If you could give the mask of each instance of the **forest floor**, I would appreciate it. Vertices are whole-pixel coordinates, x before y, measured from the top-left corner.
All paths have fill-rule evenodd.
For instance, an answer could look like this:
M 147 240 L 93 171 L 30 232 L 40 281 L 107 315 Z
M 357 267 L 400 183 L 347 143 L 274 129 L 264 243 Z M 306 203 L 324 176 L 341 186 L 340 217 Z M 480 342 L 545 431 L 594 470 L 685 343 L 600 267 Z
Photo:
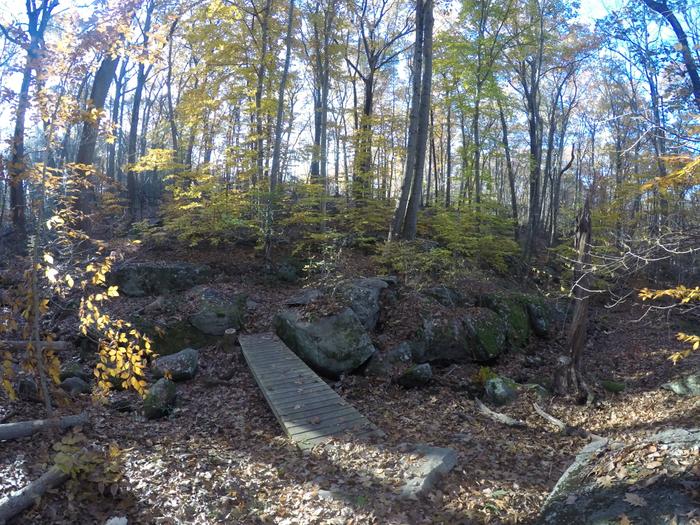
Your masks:
M 53 491 L 12 523 L 103 523 L 111 516 L 126 516 L 130 523 L 184 524 L 225 523 L 263 523 L 294 524 L 533 523 L 547 495 L 587 439 L 561 434 L 533 412 L 536 393 L 522 390 L 517 401 L 499 410 L 528 424 L 523 428 L 504 427 L 480 414 L 464 386 L 473 383 L 479 366 L 468 364 L 437 368 L 431 386 L 406 391 L 387 380 L 353 375 L 333 384 L 334 388 L 387 434 L 384 438 L 362 443 L 337 441 L 324 448 L 302 453 L 285 437 L 242 359 L 229 349 L 211 345 L 200 351 L 200 372 L 194 380 L 178 384 L 178 406 L 167 419 L 147 421 L 136 411 L 121 412 L 83 396 L 61 404 L 59 413 L 89 412 L 92 423 L 81 431 L 89 440 L 105 445 L 113 442 L 123 451 L 118 492 L 102 496 L 88 484 L 63 487 Z M 601 401 L 595 409 L 579 405 L 570 399 L 555 397 L 539 402 L 555 417 L 605 437 L 630 443 L 666 428 L 696 426 L 700 420 L 700 402 L 659 388 L 661 384 L 700 366 L 698 352 L 674 366 L 667 357 L 679 348 L 672 323 L 651 315 L 635 323 L 645 310 L 628 303 L 613 310 L 595 305 L 584 366 L 591 381 L 610 379 L 626 383 L 625 391 L 616 395 L 597 388 Z M 247 251 L 232 255 L 177 253 L 178 259 L 209 263 L 221 272 L 220 284 L 246 292 L 258 305 L 246 329 L 253 331 L 266 330 L 283 300 L 297 292 L 300 286 L 275 283 L 258 276 L 259 263 Z M 404 443 L 423 443 L 455 449 L 459 463 L 428 496 L 416 501 L 397 498 L 407 461 L 400 449 Z M 0 497 L 28 483 L 47 469 L 53 454 L 52 445 L 59 437 L 38 436 L 0 444 Z M 503 356 L 492 368 L 498 374 L 531 382 L 550 375 L 561 349 L 555 336 L 549 340 L 533 340 L 529 348 Z M 10 403 L 0 396 L 0 420 L 17 421 L 44 417 L 41 404 Z M 370 259 L 348 254 L 344 272 L 352 276 L 377 272 Z M 131 254 L 158 260 L 162 253 Z M 410 331 L 410 326 L 391 326 L 392 332 Z M 328 491 L 341 491 L 347 498 L 332 497 Z M 381 349 L 391 343 L 386 338 L 376 342 Z M 411 304 L 401 302 L 395 307 L 409 309 Z M 124 311 L 135 305 L 124 301 Z M 211 381 L 225 374 L 226 381 Z M 532 356 L 540 357 L 533 367 Z

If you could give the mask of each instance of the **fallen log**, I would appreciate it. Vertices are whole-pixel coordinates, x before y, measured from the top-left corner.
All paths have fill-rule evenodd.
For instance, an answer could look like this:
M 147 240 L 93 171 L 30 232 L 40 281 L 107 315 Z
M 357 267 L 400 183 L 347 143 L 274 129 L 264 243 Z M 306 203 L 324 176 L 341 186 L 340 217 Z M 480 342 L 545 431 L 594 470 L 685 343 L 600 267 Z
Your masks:
M 25 349 L 30 342 L 33 346 L 38 346 L 39 350 L 50 349 L 60 351 L 68 350 L 74 348 L 71 343 L 64 341 L 55 341 L 49 342 L 45 341 L 41 341 L 37 343 L 32 341 L 4 341 L 0 340 L 0 350 L 20 351 Z
M 509 426 L 518 428 L 522 428 L 527 426 L 525 422 L 512 418 L 506 415 L 492 410 L 487 407 L 477 398 L 475 398 L 474 401 L 477 407 L 481 413 L 487 416 L 493 420 L 499 423 Z
M 39 479 L 1 499 L 0 500 L 0 525 L 5 525 L 6 522 L 30 507 L 43 495 L 49 490 L 59 486 L 68 480 L 70 476 L 54 466 L 42 475 Z
M 29 436 L 44 429 L 54 427 L 60 430 L 65 430 L 71 427 L 81 425 L 87 423 L 88 417 L 86 413 L 80 413 L 82 414 L 66 416 L 55 419 L 47 419 L 0 424 L 0 441 L 16 439 Z
M 550 414 L 545 411 L 536 403 L 533 403 L 533 406 L 538 415 L 559 429 L 559 431 L 568 435 L 596 439 L 604 439 L 604 438 L 579 427 L 569 425 Z

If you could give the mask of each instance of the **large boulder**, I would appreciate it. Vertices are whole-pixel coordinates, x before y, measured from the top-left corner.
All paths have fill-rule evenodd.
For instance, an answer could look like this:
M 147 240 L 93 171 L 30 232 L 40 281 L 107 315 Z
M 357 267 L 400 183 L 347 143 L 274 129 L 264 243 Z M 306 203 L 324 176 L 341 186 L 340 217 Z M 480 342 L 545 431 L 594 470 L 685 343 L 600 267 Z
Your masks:
M 286 310 L 277 314 L 273 321 L 275 332 L 294 352 L 316 371 L 328 377 L 337 378 L 342 374 L 357 369 L 375 353 L 375 349 L 367 332 L 353 310 L 348 308 L 338 314 L 322 318 L 312 322 L 303 321 L 297 312 Z
M 190 323 L 201 332 L 205 334 L 219 336 L 223 335 L 226 329 L 233 328 L 240 330 L 243 326 L 245 316 L 247 308 L 247 297 L 243 294 L 237 294 L 233 297 L 229 297 L 222 293 L 210 288 L 205 288 L 198 295 L 200 305 L 198 310 L 189 318 Z
M 139 263 L 130 263 L 122 264 L 110 273 L 110 283 L 117 285 L 120 291 L 127 296 L 138 297 L 149 295 L 160 295 L 172 292 L 184 291 L 198 284 L 202 284 L 209 279 L 211 272 L 207 266 L 178 262 L 164 263 L 143 262 Z
M 698 487 L 697 463 L 690 458 L 696 457 L 700 446 L 700 428 L 690 429 L 671 429 L 627 445 L 620 443 L 609 443 L 605 440 L 596 440 L 581 450 L 572 464 L 559 480 L 544 505 L 538 523 L 542 525 L 617 525 L 624 522 L 639 525 L 691 525 L 697 516 L 697 504 L 693 497 L 693 489 Z
M 165 378 L 161 378 L 150 388 L 144 400 L 143 404 L 144 416 L 148 419 L 155 419 L 163 417 L 167 415 L 173 410 L 176 399 L 176 388 L 175 383 Z
M 473 361 L 482 362 L 489 361 L 497 357 L 505 350 L 506 334 L 506 326 L 503 320 L 493 311 L 487 308 L 476 307 L 467 309 L 461 316 L 450 318 L 433 318 L 425 319 L 419 333 L 419 338 L 412 346 L 413 359 L 417 362 L 431 362 L 444 363 Z
M 373 330 L 376 326 L 379 320 L 381 306 L 380 301 L 382 291 L 390 286 L 385 280 L 378 278 L 360 278 L 346 281 L 339 284 L 337 288 L 337 292 L 340 296 L 355 313 L 362 324 L 369 331 Z
M 173 381 L 181 381 L 193 379 L 197 373 L 199 353 L 196 349 L 187 348 L 176 353 L 157 358 L 153 366 L 153 377 L 160 378 L 169 375 Z

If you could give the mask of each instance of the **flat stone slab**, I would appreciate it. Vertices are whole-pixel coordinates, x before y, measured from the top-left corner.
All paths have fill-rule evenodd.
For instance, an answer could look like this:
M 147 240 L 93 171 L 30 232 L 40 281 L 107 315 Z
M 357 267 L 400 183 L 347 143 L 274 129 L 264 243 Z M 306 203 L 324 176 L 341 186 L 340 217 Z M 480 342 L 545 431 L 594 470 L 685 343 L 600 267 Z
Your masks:
M 407 481 L 402 488 L 401 495 L 404 498 L 415 499 L 428 493 L 442 476 L 448 473 L 457 463 L 457 456 L 454 450 L 447 448 L 436 447 L 425 445 L 415 445 L 405 453 L 410 454 L 417 454 L 421 457 L 408 467 L 409 472 Z

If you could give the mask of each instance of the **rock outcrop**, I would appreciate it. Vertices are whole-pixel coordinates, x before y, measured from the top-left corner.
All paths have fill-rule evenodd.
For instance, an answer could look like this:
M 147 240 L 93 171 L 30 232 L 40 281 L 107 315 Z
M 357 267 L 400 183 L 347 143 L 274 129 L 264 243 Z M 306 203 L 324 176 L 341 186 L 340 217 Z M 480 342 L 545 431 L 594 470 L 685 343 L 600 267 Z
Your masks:
M 209 267 L 180 262 L 166 263 L 141 262 L 122 264 L 112 271 L 109 277 L 109 282 L 118 286 L 120 292 L 128 296 L 139 297 L 150 295 L 159 295 L 186 290 L 198 284 L 202 284 L 210 278 L 211 272 Z
M 538 524 L 543 525 L 617 525 L 623 522 L 638 525 L 690 525 L 697 516 L 697 504 L 691 491 L 698 486 L 697 472 L 694 468 L 695 462 L 682 459 L 696 457 L 700 446 L 700 429 L 673 429 L 662 432 L 628 446 L 620 443 L 609 443 L 604 440 L 596 440 L 581 450 L 574 462 L 561 477 L 543 507 Z M 618 475 L 609 476 L 607 467 L 612 461 L 616 466 Z M 651 453 L 654 460 L 648 458 Z

